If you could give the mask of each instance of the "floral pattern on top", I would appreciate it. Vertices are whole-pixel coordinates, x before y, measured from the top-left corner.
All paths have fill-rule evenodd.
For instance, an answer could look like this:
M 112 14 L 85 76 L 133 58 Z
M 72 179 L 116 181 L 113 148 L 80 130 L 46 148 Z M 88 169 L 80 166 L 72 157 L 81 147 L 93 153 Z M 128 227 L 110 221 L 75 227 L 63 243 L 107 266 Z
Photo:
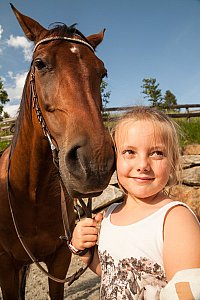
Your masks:
M 117 266 L 115 265 L 114 260 L 105 250 L 103 253 L 99 252 L 99 254 L 102 272 L 101 279 L 101 284 L 100 299 L 103 300 L 159 300 L 160 291 L 167 283 L 165 274 L 163 269 L 161 266 L 145 257 L 141 257 L 140 259 L 133 258 L 133 257 L 120 260 Z

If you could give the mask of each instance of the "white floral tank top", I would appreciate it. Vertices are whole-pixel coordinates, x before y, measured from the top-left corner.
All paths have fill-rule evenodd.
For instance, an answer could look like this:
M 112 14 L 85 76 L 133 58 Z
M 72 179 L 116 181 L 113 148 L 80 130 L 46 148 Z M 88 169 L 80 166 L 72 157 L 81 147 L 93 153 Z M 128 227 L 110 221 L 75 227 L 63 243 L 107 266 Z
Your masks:
M 108 209 L 102 222 L 99 240 L 99 256 L 102 270 L 100 296 L 100 300 L 126 300 L 130 299 L 159 300 L 160 291 L 167 283 L 163 265 L 163 259 L 162 255 L 163 251 L 163 225 L 166 214 L 171 207 L 179 205 L 183 205 L 189 208 L 183 203 L 174 200 L 147 217 L 133 224 L 125 226 L 119 226 L 113 225 L 110 221 L 110 215 L 112 212 L 119 204 L 112 204 Z

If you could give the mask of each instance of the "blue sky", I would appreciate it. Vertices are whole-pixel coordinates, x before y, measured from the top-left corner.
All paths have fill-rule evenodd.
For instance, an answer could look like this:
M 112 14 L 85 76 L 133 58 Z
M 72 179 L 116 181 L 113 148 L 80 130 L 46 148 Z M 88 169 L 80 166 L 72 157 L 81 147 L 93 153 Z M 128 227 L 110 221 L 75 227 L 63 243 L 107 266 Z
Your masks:
M 166 90 L 170 90 L 176 96 L 178 104 L 200 104 L 200 0 L 83 0 L 10 0 L 0 0 L 0 76 L 11 100 L 6 110 L 12 115 L 15 113 L 20 101 L 25 78 L 30 65 L 32 45 L 26 39 L 10 7 L 9 1 L 24 14 L 36 19 L 42 25 L 47 28 L 51 23 L 59 21 L 70 25 L 78 22 L 77 28 L 87 36 L 106 28 L 105 38 L 97 50 L 97 55 L 103 60 L 108 71 L 108 88 L 111 92 L 109 107 L 124 106 L 147 103 L 143 96 L 141 87 L 143 78 L 156 78 L 163 95 Z

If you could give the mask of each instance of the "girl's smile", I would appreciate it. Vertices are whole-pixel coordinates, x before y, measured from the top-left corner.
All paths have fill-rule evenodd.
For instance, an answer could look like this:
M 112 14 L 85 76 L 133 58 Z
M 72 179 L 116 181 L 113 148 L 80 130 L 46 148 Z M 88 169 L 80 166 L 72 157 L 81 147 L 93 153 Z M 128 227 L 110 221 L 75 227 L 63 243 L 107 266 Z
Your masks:
M 132 177 L 134 180 L 140 183 L 149 183 L 149 182 L 154 180 L 154 178 L 144 177 Z

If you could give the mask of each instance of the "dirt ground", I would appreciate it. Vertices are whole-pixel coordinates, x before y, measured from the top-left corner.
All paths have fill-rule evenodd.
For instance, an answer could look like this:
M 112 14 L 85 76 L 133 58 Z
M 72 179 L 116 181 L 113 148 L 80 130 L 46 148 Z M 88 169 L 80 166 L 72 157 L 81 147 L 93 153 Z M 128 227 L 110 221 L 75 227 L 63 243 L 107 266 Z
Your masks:
M 99 293 L 100 281 L 99 277 L 92 272 L 88 269 L 82 276 L 69 287 L 65 283 L 64 299 L 73 300 L 99 300 Z M 49 300 L 48 291 L 48 281 L 46 276 L 42 274 L 42 272 L 35 266 L 31 264 L 31 267 L 27 282 L 26 289 L 26 300 Z M 69 268 L 68 275 L 72 275 L 76 271 L 83 265 L 79 258 L 73 255 L 72 261 Z M 0 300 L 3 299 L 0 292 Z
M 69 287 L 65 283 L 64 299 L 73 300 L 86 300 L 84 299 L 93 300 L 99 300 L 99 288 L 100 280 L 98 276 L 88 269 L 84 274 Z M 36 266 L 32 265 L 30 273 L 28 278 L 26 292 L 26 300 L 45 300 L 49 299 L 48 294 L 48 281 L 46 276 L 42 274 L 40 270 Z M 73 255 L 68 274 L 69 275 L 73 274 L 76 271 L 83 265 L 79 257 Z

